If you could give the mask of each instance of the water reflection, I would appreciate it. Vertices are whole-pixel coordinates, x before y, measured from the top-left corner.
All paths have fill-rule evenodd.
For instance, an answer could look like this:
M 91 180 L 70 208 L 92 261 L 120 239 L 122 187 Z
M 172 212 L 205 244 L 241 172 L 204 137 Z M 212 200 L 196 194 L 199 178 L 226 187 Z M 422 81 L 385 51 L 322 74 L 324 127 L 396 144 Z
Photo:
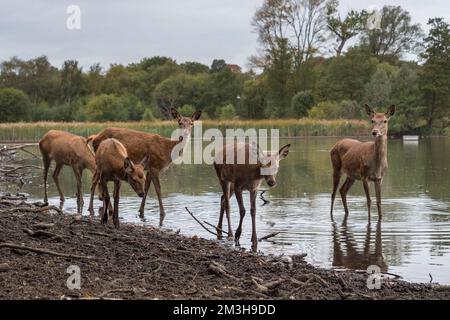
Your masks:
M 333 260 L 332 265 L 335 267 L 341 267 L 358 270 L 367 270 L 368 266 L 372 265 L 376 265 L 380 268 L 382 272 L 387 272 L 388 266 L 383 256 L 381 220 L 377 220 L 375 231 L 373 231 L 372 224 L 368 223 L 366 227 L 366 232 L 363 241 L 357 241 L 351 228 L 345 221 L 339 228 L 336 222 L 332 222 L 333 255 Z

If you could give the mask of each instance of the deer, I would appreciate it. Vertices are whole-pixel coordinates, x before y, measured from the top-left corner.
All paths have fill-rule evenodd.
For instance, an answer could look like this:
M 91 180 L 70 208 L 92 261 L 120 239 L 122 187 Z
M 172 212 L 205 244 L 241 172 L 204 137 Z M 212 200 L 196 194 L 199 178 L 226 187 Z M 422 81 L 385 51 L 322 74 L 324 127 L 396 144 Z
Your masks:
M 362 181 L 366 197 L 369 222 L 371 217 L 371 201 L 369 183 L 373 181 L 375 188 L 377 209 L 379 220 L 382 216 L 381 203 L 381 191 L 382 181 L 388 166 L 387 155 L 388 125 L 391 118 L 395 113 L 395 105 L 391 105 L 386 113 L 378 113 L 370 106 L 366 104 L 365 108 L 372 125 L 371 133 L 374 138 L 374 141 L 361 142 L 353 139 L 344 139 L 337 142 L 330 151 L 331 160 L 333 169 L 333 188 L 331 198 L 331 207 L 330 211 L 331 219 L 333 219 L 333 207 L 337 189 L 339 185 L 342 174 L 346 173 L 346 179 L 339 191 L 340 191 L 345 213 L 344 220 L 347 219 L 349 212 L 347 204 L 347 193 L 356 180 Z
M 148 162 L 148 156 L 145 156 L 137 165 L 130 159 L 127 150 L 119 141 L 113 138 L 109 138 L 104 140 L 98 147 L 95 155 L 96 169 L 92 181 L 90 199 L 88 211 L 94 216 L 93 201 L 95 190 L 99 183 L 102 194 L 103 206 L 103 211 L 101 219 L 103 224 L 107 224 L 108 220 L 108 215 L 112 214 L 114 227 L 119 229 L 119 220 L 118 216 L 121 181 L 127 181 L 138 196 L 142 198 L 144 194 L 145 179 L 144 168 Z M 114 181 L 114 187 L 113 194 L 114 204 L 113 210 L 111 213 L 110 197 L 107 185 L 108 181 Z
M 179 143 L 184 148 L 190 138 L 191 132 L 194 122 L 200 119 L 202 111 L 197 111 L 193 113 L 191 117 L 182 117 L 175 108 L 171 108 L 170 112 L 172 116 L 177 122 L 182 132 L 180 138 L 175 140 L 156 134 L 146 133 L 130 129 L 118 128 L 109 127 L 105 129 L 96 135 L 88 137 L 88 142 L 92 141 L 92 145 L 95 151 L 103 140 L 110 138 L 114 138 L 120 141 L 127 150 L 130 158 L 133 162 L 138 162 L 148 154 L 149 160 L 145 169 L 147 170 L 145 189 L 139 211 L 140 218 L 144 219 L 144 211 L 146 199 L 152 181 L 153 183 L 158 200 L 160 215 L 160 220 L 159 225 L 162 226 L 165 216 L 165 212 L 161 195 L 161 188 L 159 175 L 166 171 L 174 159 L 172 159 L 172 151 Z
M 263 153 L 258 145 L 239 142 L 234 142 L 226 145 L 216 153 L 215 159 L 213 164 L 223 192 L 221 199 L 220 213 L 217 228 L 217 236 L 220 240 L 222 236 L 222 226 L 224 211 L 226 213 L 228 228 L 228 238 L 233 239 L 233 232 L 231 227 L 230 208 L 229 200 L 234 192 L 239 208 L 240 218 L 238 227 L 235 234 L 235 244 L 239 247 L 239 242 L 242 231 L 242 224 L 246 211 L 243 201 L 242 192 L 247 189 L 250 193 L 250 210 L 252 221 L 252 251 L 257 252 L 256 215 L 256 203 L 257 191 L 264 179 L 269 187 L 274 187 L 277 183 L 276 178 L 279 168 L 279 164 L 280 160 L 285 159 L 289 153 L 290 143 L 284 146 L 275 154 Z M 227 161 L 227 152 L 233 152 L 234 156 L 234 162 Z M 241 164 L 236 161 L 238 156 L 245 154 L 245 161 Z
M 88 145 L 86 138 L 72 134 L 68 132 L 57 130 L 49 130 L 39 141 L 39 149 L 42 156 L 44 167 L 44 203 L 48 205 L 47 180 L 48 172 L 52 161 L 55 161 L 56 165 L 53 175 L 53 179 L 56 185 L 60 198 L 61 206 L 65 201 L 64 195 L 59 182 L 59 175 L 64 165 L 72 167 L 77 183 L 77 213 L 81 214 L 84 203 L 82 189 L 82 175 L 84 170 L 87 169 L 94 173 L 96 169 L 94 154 Z

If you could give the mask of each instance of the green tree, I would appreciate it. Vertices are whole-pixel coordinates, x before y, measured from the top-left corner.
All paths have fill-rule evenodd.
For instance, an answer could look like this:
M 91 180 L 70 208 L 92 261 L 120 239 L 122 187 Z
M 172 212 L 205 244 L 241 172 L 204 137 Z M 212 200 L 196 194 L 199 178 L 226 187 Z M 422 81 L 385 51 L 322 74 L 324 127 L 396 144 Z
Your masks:
M 217 117 L 222 120 L 235 118 L 234 117 L 236 116 L 236 112 L 235 108 L 232 104 L 228 104 L 219 108 L 217 112 Z
M 72 100 L 83 93 L 84 87 L 82 68 L 78 66 L 78 61 L 74 60 L 68 60 L 64 62 L 61 71 L 61 93 L 64 101 L 70 104 Z
M 391 100 L 390 98 L 392 87 L 391 89 L 391 84 L 387 74 L 382 68 L 378 68 L 371 78 L 370 82 L 367 83 L 365 87 L 365 92 L 363 102 L 375 106 L 375 108 L 384 108 L 388 106 Z
M 195 75 L 201 73 L 207 73 L 210 71 L 209 67 L 201 63 L 188 61 L 180 65 L 183 70 L 186 74 Z
M 226 60 L 220 59 L 214 59 L 211 66 L 211 72 L 219 72 L 223 71 L 226 67 L 227 65 L 225 61 Z
M 257 78 L 245 81 L 243 88 L 242 95 L 240 96 L 240 100 L 237 105 L 237 113 L 241 118 L 245 118 L 256 119 L 264 117 L 264 112 L 266 108 L 266 92 L 265 87 L 264 78 L 265 77 L 261 76 Z
M 426 108 L 425 113 L 428 128 L 431 129 L 439 117 L 445 121 L 444 126 L 448 125 L 450 114 L 450 29 L 449 24 L 441 18 L 435 18 L 429 20 L 428 24 L 430 28 L 428 36 L 424 39 L 425 43 L 426 49 L 422 56 L 425 60 L 420 77 L 420 86 L 423 92 L 423 97 Z
M 17 89 L 11 88 L 0 88 L 0 122 L 7 122 L 28 121 L 30 120 L 31 112 L 31 103 L 29 97 L 22 91 Z
M 293 117 L 299 118 L 307 116 L 308 114 L 309 109 L 315 105 L 314 97 L 311 91 L 302 91 L 297 93 L 297 94 L 293 96 L 291 104 L 291 112 Z
M 85 120 L 102 122 L 107 121 L 123 121 L 128 120 L 128 113 L 121 98 L 114 95 L 102 94 L 92 98 L 81 111 L 82 115 L 85 119 Z

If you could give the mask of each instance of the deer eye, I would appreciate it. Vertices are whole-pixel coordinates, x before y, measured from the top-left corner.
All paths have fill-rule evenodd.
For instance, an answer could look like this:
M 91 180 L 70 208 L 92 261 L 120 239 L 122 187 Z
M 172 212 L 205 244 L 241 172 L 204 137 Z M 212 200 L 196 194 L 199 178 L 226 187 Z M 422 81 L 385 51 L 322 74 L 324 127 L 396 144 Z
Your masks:
M 373 120 L 370 121 L 373 123 L 375 123 L 375 121 Z
M 384 123 L 387 123 L 387 120 L 384 120 Z

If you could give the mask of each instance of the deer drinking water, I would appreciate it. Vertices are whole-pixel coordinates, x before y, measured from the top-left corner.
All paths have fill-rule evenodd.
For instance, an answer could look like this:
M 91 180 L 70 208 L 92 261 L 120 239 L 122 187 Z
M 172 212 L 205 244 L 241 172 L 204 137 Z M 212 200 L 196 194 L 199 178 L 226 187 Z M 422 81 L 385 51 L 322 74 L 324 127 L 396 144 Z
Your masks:
M 242 193 L 244 189 L 250 191 L 250 198 L 252 225 L 252 250 L 257 251 L 256 218 L 256 199 L 258 188 L 264 179 L 270 187 L 276 186 L 276 177 L 279 167 L 279 161 L 287 157 L 289 152 L 290 144 L 283 147 L 274 155 L 263 153 L 258 146 L 245 143 L 233 143 L 227 145 L 215 155 L 214 167 L 220 182 L 223 192 L 221 199 L 220 215 L 217 230 L 219 239 L 221 236 L 222 225 L 224 212 L 226 212 L 228 227 L 228 237 L 232 239 L 233 235 L 231 226 L 230 209 L 229 199 L 234 191 L 239 206 L 240 218 L 239 225 L 236 231 L 235 238 L 236 243 L 238 246 L 242 230 L 242 223 L 246 212 L 244 207 Z M 234 159 L 231 163 L 227 163 L 227 153 L 233 153 Z M 245 154 L 245 160 L 242 164 L 238 162 L 239 156 Z
M 77 212 L 82 213 L 83 202 L 82 185 L 82 175 L 84 169 L 89 169 L 93 174 L 96 168 L 94 155 L 89 147 L 85 138 L 64 131 L 54 130 L 50 130 L 39 140 L 39 148 L 42 156 L 44 167 L 44 202 L 48 204 L 47 185 L 47 178 L 50 165 L 52 161 L 55 161 L 56 165 L 53 175 L 53 179 L 56 185 L 60 197 L 61 205 L 65 200 L 59 181 L 59 175 L 62 168 L 65 165 L 72 167 L 77 183 Z
M 376 141 L 362 142 L 352 139 L 344 139 L 337 142 L 331 150 L 330 154 L 333 168 L 333 188 L 331 200 L 331 207 L 330 214 L 333 219 L 333 209 L 336 193 L 342 173 L 345 173 L 347 177 L 344 183 L 340 188 L 340 192 L 344 208 L 345 214 L 344 220 L 346 220 L 349 214 L 346 197 L 349 190 L 356 180 L 362 180 L 366 196 L 369 221 L 371 214 L 371 201 L 369 187 L 369 182 L 374 182 L 375 188 L 377 208 L 380 219 L 382 215 L 381 204 L 381 190 L 382 180 L 388 167 L 387 156 L 387 141 L 388 125 L 390 118 L 395 114 L 395 106 L 391 105 L 386 113 L 376 113 L 371 107 L 366 104 L 365 107 L 373 126 L 371 131 Z
M 145 188 L 144 194 L 139 211 L 141 219 L 143 218 L 146 198 L 151 182 L 153 182 L 158 200 L 160 213 L 160 225 L 162 225 L 164 220 L 165 214 L 161 196 L 161 189 L 159 175 L 165 171 L 170 165 L 173 160 L 171 154 L 174 147 L 180 143 L 186 144 L 191 135 L 191 131 L 195 121 L 199 119 L 201 115 L 201 111 L 197 111 L 190 117 L 182 117 L 175 108 L 171 108 L 171 115 L 178 122 L 179 126 L 182 130 L 182 136 L 175 141 L 157 134 L 151 134 L 129 129 L 117 128 L 106 128 L 98 134 L 88 138 L 88 142 L 92 140 L 92 145 L 96 151 L 102 141 L 108 138 L 114 138 L 120 141 L 127 150 L 130 158 L 133 162 L 140 162 L 147 154 L 149 158 L 148 164 L 146 168 L 147 172 Z
M 108 213 L 111 209 L 110 202 L 110 198 L 107 185 L 107 181 L 113 181 L 114 185 L 113 198 L 114 198 L 113 221 L 116 228 L 119 228 L 118 210 L 120 193 L 121 181 L 127 181 L 133 189 L 140 197 L 144 197 L 144 189 L 145 181 L 144 168 L 147 164 L 148 158 L 146 155 L 139 164 L 134 164 L 129 157 L 126 149 L 117 139 L 106 139 L 98 146 L 95 158 L 97 168 L 92 180 L 91 193 L 89 207 L 89 212 L 94 215 L 93 204 L 93 198 L 97 184 L 100 184 L 100 188 L 102 192 L 103 206 L 102 222 L 106 224 L 108 219 Z

